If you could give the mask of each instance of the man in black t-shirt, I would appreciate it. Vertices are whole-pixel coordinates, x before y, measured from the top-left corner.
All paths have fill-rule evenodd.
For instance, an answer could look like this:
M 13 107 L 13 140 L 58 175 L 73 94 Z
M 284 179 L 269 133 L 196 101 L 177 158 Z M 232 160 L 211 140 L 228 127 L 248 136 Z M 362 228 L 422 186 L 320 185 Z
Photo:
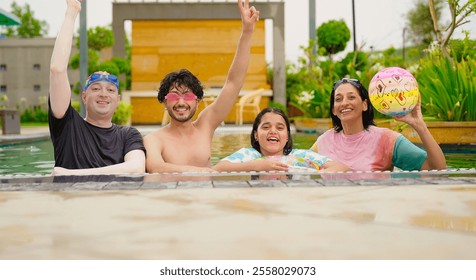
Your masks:
M 53 175 L 113 174 L 122 173 L 145 173 L 145 150 L 141 135 L 135 128 L 119 126 L 112 123 L 112 117 L 120 101 L 118 77 L 106 72 L 96 72 L 89 76 L 81 96 L 86 110 L 86 115 L 84 119 L 71 107 L 71 90 L 67 73 L 68 63 L 71 51 L 75 21 L 81 9 L 81 0 L 67 0 L 67 9 L 63 23 L 55 43 L 51 60 L 50 73 L 49 120 L 50 133 L 54 148 L 55 164 Z

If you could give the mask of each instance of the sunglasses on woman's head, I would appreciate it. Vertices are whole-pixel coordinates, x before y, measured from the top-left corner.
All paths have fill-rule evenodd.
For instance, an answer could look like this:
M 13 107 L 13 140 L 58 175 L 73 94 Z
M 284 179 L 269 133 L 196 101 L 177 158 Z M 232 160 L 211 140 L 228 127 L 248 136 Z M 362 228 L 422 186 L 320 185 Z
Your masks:
M 334 89 L 335 89 L 339 86 L 344 83 L 350 83 L 354 85 L 355 86 L 360 84 L 360 81 L 357 79 L 347 78 L 343 78 L 340 80 L 335 82 L 333 88 Z
M 181 94 L 174 92 L 169 92 L 165 97 L 166 100 L 174 102 L 179 100 L 182 99 L 185 101 L 193 101 L 197 99 L 197 96 L 192 92 L 186 92 L 182 94 Z

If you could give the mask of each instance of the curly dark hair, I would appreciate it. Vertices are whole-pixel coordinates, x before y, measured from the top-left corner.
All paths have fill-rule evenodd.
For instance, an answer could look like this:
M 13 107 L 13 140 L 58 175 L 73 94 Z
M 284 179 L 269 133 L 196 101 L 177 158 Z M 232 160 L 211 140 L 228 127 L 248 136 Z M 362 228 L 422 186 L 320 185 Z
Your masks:
M 203 87 L 201 83 L 196 76 L 192 74 L 189 70 L 185 69 L 180 70 L 176 71 L 167 74 L 161 82 L 157 97 L 159 102 L 163 103 L 167 94 L 172 87 L 176 87 L 185 86 L 193 92 L 197 97 L 200 101 L 203 97 Z
M 368 107 L 366 111 L 362 112 L 362 122 L 365 130 L 370 125 L 375 125 L 374 120 L 374 116 L 373 107 L 370 101 L 369 94 L 366 88 L 362 85 L 360 81 L 356 79 L 344 78 L 334 83 L 332 91 L 330 97 L 330 116 L 332 120 L 333 125 L 336 132 L 342 131 L 343 129 L 341 121 L 337 116 L 333 114 L 334 101 L 335 95 L 335 91 L 337 87 L 343 84 L 348 83 L 356 88 L 360 96 L 363 101 L 367 101 Z
M 284 147 L 283 153 L 284 155 L 288 155 L 291 151 L 293 148 L 293 143 L 290 130 L 290 123 L 289 119 L 285 113 L 281 109 L 277 108 L 265 108 L 257 115 L 254 121 L 250 137 L 252 147 L 261 153 L 260 145 L 259 144 L 258 140 L 255 139 L 254 134 L 258 129 L 259 124 L 260 125 L 262 117 L 267 113 L 274 113 L 279 115 L 282 116 L 285 121 L 288 135 L 288 141 Z

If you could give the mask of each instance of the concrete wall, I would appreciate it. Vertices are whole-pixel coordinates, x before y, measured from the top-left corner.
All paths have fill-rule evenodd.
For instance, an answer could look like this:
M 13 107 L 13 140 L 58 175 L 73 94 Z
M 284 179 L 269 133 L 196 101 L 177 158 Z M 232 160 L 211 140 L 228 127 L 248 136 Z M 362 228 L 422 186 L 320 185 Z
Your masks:
M 42 105 L 41 102 L 45 102 L 49 92 L 49 73 L 50 61 L 53 49 L 55 38 L 35 38 L 29 39 L 7 38 L 2 38 L 0 41 L 0 86 L 6 86 L 6 92 L 0 92 L 0 96 L 7 94 L 9 101 L 9 107 L 14 108 L 20 105 L 22 110 L 23 108 L 38 105 Z M 73 84 L 79 80 L 79 71 L 70 69 L 69 72 L 70 83 Z M 4 64 L 7 70 L 1 70 Z

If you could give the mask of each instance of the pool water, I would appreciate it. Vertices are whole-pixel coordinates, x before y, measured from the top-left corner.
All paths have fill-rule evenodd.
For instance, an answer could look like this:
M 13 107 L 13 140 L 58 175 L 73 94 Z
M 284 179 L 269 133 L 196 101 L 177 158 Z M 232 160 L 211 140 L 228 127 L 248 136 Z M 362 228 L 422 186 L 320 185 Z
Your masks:
M 0 175 L 30 175 L 35 174 L 46 175 L 50 174 L 54 165 L 53 148 L 50 138 L 45 140 L 18 144 L 0 146 Z M 250 146 L 250 134 L 222 133 L 215 134 L 212 144 L 212 164 L 216 163 L 222 158 L 236 151 L 241 148 Z M 450 146 L 444 146 L 443 148 L 447 162 L 448 168 L 476 168 L 476 145 L 466 145 L 464 146 L 452 145 Z M 311 134 L 295 133 L 293 136 L 294 148 L 310 148 L 316 139 L 316 134 Z
M 43 174 L 50 174 L 54 165 L 53 148 L 51 141 L 50 139 L 19 144 L 0 146 L 0 175 L 20 175 Z

